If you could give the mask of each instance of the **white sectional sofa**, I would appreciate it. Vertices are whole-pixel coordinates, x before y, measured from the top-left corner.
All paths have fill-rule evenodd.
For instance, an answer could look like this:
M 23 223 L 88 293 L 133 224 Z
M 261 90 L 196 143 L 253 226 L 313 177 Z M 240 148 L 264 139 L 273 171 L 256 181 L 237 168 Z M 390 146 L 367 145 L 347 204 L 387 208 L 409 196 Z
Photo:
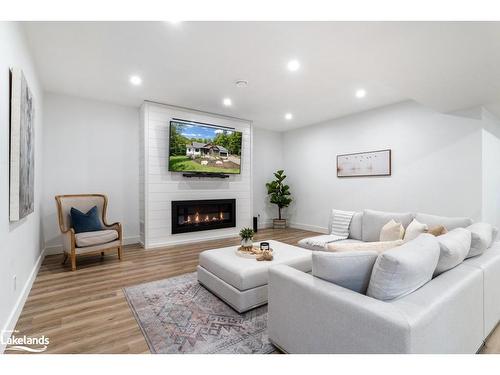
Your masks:
M 283 351 L 291 353 L 476 353 L 500 320 L 500 241 L 495 243 L 481 255 L 467 259 L 459 265 L 441 274 L 410 294 L 393 300 L 384 301 L 347 289 L 336 284 L 286 266 L 272 267 L 269 272 L 269 306 L 268 331 L 270 340 Z M 362 231 L 370 225 L 380 225 L 370 217 L 364 224 L 361 216 L 361 224 L 355 222 L 351 240 L 362 241 L 363 233 L 356 235 L 356 226 L 361 225 Z M 469 223 L 470 219 L 458 218 L 449 218 L 448 227 L 459 227 Z M 428 223 L 436 218 L 422 214 L 412 215 Z

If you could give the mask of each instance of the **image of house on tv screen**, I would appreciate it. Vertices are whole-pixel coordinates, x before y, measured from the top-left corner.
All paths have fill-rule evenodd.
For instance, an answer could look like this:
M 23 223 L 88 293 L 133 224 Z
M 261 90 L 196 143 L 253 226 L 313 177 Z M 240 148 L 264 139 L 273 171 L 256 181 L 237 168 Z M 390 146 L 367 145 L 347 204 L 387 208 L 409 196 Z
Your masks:
M 169 171 L 180 172 L 219 173 L 236 174 L 240 174 L 241 155 L 242 133 L 229 129 L 221 127 L 171 121 L 170 126 L 169 161 Z

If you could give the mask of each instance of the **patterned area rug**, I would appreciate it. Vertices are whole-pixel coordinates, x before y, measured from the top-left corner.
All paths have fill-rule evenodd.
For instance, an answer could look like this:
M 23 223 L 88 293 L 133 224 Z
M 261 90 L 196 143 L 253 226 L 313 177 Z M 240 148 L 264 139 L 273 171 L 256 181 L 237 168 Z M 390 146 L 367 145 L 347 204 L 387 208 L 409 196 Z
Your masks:
M 238 313 L 198 283 L 196 273 L 191 273 L 167 279 L 143 284 L 123 289 L 125 295 L 152 353 L 190 353 L 194 354 L 207 353 L 222 353 L 243 354 L 258 353 L 262 354 L 276 352 L 275 347 L 269 342 L 267 334 L 267 305 L 252 310 L 243 314 Z

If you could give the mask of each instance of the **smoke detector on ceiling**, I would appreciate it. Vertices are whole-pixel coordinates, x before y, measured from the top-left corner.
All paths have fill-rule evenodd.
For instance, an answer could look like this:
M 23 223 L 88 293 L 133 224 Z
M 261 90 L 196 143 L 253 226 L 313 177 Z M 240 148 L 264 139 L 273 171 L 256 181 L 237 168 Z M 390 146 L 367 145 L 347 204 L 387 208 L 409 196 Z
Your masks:
M 248 85 L 248 81 L 246 80 L 237 80 L 235 83 L 237 87 L 242 88 L 247 87 Z

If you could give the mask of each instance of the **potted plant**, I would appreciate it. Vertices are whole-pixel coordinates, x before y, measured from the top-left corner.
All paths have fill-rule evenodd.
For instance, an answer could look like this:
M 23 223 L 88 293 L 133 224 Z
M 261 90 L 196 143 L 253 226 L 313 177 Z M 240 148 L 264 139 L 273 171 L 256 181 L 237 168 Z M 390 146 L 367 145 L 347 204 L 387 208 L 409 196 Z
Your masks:
M 252 242 L 254 234 L 254 233 L 253 229 L 249 228 L 242 228 L 239 234 L 241 238 L 241 246 L 245 248 L 248 248 L 253 246 L 253 242 Z
M 279 170 L 273 174 L 276 179 L 266 184 L 268 195 L 270 195 L 270 202 L 278 206 L 278 218 L 273 220 L 273 229 L 282 229 L 286 228 L 286 219 L 282 219 L 282 208 L 288 207 L 292 200 L 288 185 L 284 184 L 285 177 L 284 170 Z

